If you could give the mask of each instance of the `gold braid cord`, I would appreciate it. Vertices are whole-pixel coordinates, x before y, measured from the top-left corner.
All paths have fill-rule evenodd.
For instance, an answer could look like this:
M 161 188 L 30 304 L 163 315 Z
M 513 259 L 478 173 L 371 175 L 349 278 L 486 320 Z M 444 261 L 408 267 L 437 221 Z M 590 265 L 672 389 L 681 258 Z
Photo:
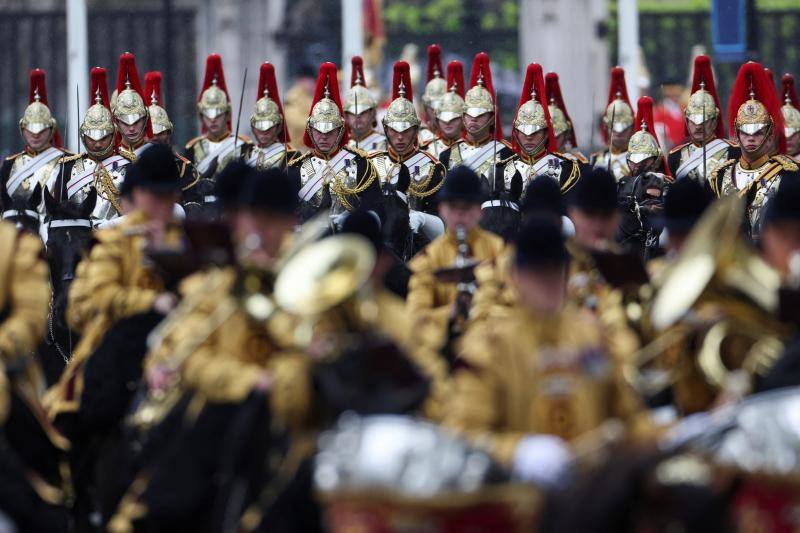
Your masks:
M 365 161 L 367 165 L 367 169 L 360 182 L 357 176 L 356 187 L 351 188 L 346 186 L 341 178 L 337 175 L 334 176 L 330 186 L 331 192 L 336 195 L 341 204 L 346 210 L 350 211 L 354 209 L 351 203 L 347 200 L 346 196 L 357 196 L 363 192 L 374 182 L 377 177 L 377 173 L 372 165 L 369 161 Z
M 106 168 L 102 163 L 97 163 L 94 173 L 94 182 L 98 195 L 111 203 L 118 213 L 122 213 L 119 205 L 118 200 L 120 192 L 114 183 L 113 178 Z
M 709 182 L 709 184 L 712 190 L 717 197 L 721 197 L 721 190 L 719 181 L 720 175 L 724 176 L 724 170 L 729 167 L 736 163 L 736 159 L 728 159 L 713 170 L 712 170 Z
M 572 161 L 572 167 L 570 175 L 561 188 L 561 193 L 564 194 L 566 193 L 574 187 L 580 177 L 578 162 Z
M 435 194 L 440 190 L 444 183 L 444 177 L 436 186 L 429 188 L 435 172 L 439 166 L 444 167 L 438 162 L 430 164 L 430 169 L 426 178 L 423 182 L 418 184 L 413 181 L 409 186 L 408 193 L 413 197 L 423 199 L 421 198 L 426 198 Z

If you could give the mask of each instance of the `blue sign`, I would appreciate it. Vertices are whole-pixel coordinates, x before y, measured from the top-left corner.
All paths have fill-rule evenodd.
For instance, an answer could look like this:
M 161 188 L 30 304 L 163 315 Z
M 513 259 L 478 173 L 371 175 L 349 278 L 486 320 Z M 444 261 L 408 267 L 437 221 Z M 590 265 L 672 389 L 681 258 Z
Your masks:
M 744 61 L 747 56 L 747 10 L 746 5 L 748 0 L 711 0 L 711 20 L 712 44 L 716 61 Z

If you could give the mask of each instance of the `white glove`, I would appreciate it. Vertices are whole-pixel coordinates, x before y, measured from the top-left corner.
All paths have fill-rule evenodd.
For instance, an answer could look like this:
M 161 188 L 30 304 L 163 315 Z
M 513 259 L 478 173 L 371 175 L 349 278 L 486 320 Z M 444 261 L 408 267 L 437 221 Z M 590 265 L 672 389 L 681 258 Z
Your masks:
M 575 234 L 575 227 L 572 221 L 567 216 L 562 216 L 562 235 L 567 238 L 573 237 Z
M 572 454 L 566 442 L 560 438 L 552 435 L 527 435 L 520 439 L 517 445 L 514 458 L 512 471 L 515 476 L 525 481 L 532 482 L 544 488 L 554 488 L 563 482 L 567 476 L 572 458 Z
M 433 240 L 437 237 L 443 234 L 445 230 L 443 221 L 440 218 L 430 214 L 414 210 L 410 210 L 409 215 L 409 225 L 414 233 L 418 233 L 422 232 L 429 240 Z

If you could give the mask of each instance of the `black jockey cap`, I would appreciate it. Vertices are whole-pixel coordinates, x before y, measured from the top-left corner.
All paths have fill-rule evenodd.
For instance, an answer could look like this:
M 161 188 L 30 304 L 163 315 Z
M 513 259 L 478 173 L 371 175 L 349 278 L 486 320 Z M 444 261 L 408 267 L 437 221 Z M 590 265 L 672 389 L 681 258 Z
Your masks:
M 561 227 L 553 221 L 551 217 L 534 216 L 527 221 L 520 230 L 515 241 L 515 266 L 520 269 L 529 269 L 533 270 L 565 266 L 569 263 L 570 257 L 562 231 Z
M 253 172 L 252 167 L 237 159 L 231 161 L 222 169 L 217 177 L 214 188 L 218 203 L 224 209 L 235 209 L 241 206 L 240 201 L 242 197 L 242 190 L 246 182 Z
M 348 213 L 341 226 L 341 233 L 348 233 L 360 235 L 366 238 L 374 247 L 378 253 L 383 249 L 383 240 L 380 219 L 374 212 L 363 209 L 358 209 Z
M 285 171 L 274 167 L 266 170 L 252 170 L 246 178 L 241 190 L 240 205 L 244 208 L 259 211 L 267 211 L 287 215 L 295 215 L 298 205 L 298 192 L 296 187 Z
M 525 216 L 534 216 L 542 214 L 547 215 L 553 215 L 559 219 L 564 213 L 564 203 L 559 184 L 555 180 L 545 176 L 541 176 L 534 179 L 527 185 L 521 207 L 522 211 Z
M 613 175 L 603 168 L 595 168 L 583 174 L 574 188 L 570 197 L 570 206 L 577 208 L 584 212 L 596 214 L 610 214 L 616 211 L 618 207 L 617 200 L 617 183 Z
M 439 202 L 458 201 L 479 204 L 483 203 L 485 196 L 481 180 L 479 176 L 467 166 L 461 165 L 454 168 L 447 173 L 444 183 L 437 196 Z
M 782 179 L 777 191 L 768 202 L 764 217 L 763 225 L 769 224 L 775 222 L 787 222 L 800 223 L 800 182 L 796 179 Z
M 154 144 L 144 150 L 138 158 L 128 167 L 124 181 L 121 187 L 121 194 L 128 195 L 135 188 L 141 188 L 156 194 L 172 195 L 181 191 L 179 182 L 180 174 L 174 154 L 169 147 L 159 144 Z
M 713 200 L 711 192 L 699 182 L 690 178 L 685 178 L 677 181 L 670 186 L 664 198 L 663 224 L 670 234 L 688 234 Z

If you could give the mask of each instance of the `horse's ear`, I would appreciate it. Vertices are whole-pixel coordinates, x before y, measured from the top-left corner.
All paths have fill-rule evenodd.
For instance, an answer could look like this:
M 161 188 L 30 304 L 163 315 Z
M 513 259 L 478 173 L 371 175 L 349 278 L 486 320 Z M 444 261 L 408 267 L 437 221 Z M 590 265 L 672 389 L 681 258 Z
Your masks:
M 81 215 L 88 219 L 95 208 L 96 204 L 97 196 L 97 192 L 96 188 L 92 187 L 90 191 L 87 195 L 85 199 L 81 202 L 80 209 Z
M 56 201 L 49 191 L 49 188 L 45 187 L 43 193 L 45 208 L 48 215 L 52 216 L 56 213 L 57 207 Z
M 501 164 L 496 164 L 494 168 L 495 171 L 494 174 L 493 196 L 499 196 L 505 189 L 504 166 Z
M 521 196 L 523 189 L 523 184 L 521 175 L 516 171 L 510 183 L 509 193 L 511 197 L 511 201 L 518 202 Z
M 42 200 L 42 184 L 37 184 L 29 198 L 27 202 L 27 207 L 33 210 L 37 209 Z
M 4 210 L 9 208 L 12 204 L 12 199 L 8 193 L 6 184 L 2 184 L 0 187 L 0 204 Z
M 396 190 L 405 194 L 410 186 L 411 180 L 409 169 L 405 164 L 401 164 L 396 187 Z

